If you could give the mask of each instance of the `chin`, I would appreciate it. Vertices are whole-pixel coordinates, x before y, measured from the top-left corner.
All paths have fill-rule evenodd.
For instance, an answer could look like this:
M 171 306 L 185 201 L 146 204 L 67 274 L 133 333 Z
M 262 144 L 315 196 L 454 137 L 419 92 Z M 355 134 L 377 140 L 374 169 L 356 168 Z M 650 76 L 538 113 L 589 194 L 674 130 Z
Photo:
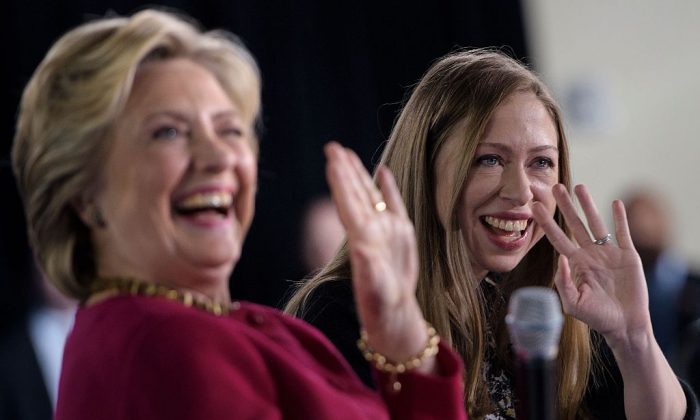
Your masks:
M 202 241 L 197 243 L 193 242 L 186 245 L 188 247 L 182 250 L 189 253 L 195 259 L 206 261 L 207 260 L 214 262 L 236 262 L 240 256 L 242 247 L 240 241 L 230 240 L 211 240 L 209 241 Z
M 233 252 L 229 249 L 224 252 L 214 249 L 204 249 L 206 252 L 189 253 L 182 256 L 183 260 L 196 271 L 200 271 L 207 277 L 211 275 L 219 276 L 223 273 L 230 274 L 238 260 L 239 254 Z
M 194 276 L 199 277 L 201 281 L 208 283 L 212 282 L 216 284 L 222 281 L 227 283 L 232 272 L 234 264 L 232 263 L 215 263 L 211 261 L 203 262 L 200 261 L 192 266 Z
M 484 266 L 488 269 L 489 272 L 503 273 L 507 273 L 515 269 L 519 263 L 523 260 L 524 256 L 517 256 L 519 257 L 512 256 L 514 257 L 495 258 L 485 262 Z
M 204 257 L 199 260 L 200 265 L 204 267 L 218 268 L 227 269 L 231 271 L 239 259 L 237 254 L 232 254 L 231 253 L 224 255 L 209 255 Z

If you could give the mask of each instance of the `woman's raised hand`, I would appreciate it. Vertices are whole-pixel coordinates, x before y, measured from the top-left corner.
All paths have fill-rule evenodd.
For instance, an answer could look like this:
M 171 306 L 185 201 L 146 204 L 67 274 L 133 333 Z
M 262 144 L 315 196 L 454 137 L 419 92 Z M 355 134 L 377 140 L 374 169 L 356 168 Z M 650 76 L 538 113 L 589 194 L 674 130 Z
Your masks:
M 648 305 L 648 294 L 641 261 L 632 243 L 624 205 L 617 199 L 612 206 L 615 229 L 616 244 L 603 222 L 589 193 L 583 185 L 576 186 L 575 191 L 587 220 L 588 228 L 578 215 L 571 198 L 564 185 L 555 185 L 552 190 L 557 204 L 573 237 L 572 241 L 547 213 L 543 205 L 537 202 L 533 207 L 533 214 L 560 255 L 555 281 L 565 312 L 577 318 L 602 334 L 612 350 L 624 382 L 624 400 L 626 417 L 637 419 L 681 419 L 686 411 L 687 403 L 681 385 L 665 358 L 653 335 Z
M 418 268 L 417 250 L 414 230 L 391 172 L 386 167 L 379 167 L 377 171 L 378 188 L 355 153 L 332 141 L 324 147 L 327 160 L 326 175 L 339 216 L 347 232 L 347 244 L 352 271 L 354 293 L 360 322 L 368 333 L 368 341 L 372 347 L 392 360 L 402 361 L 415 354 L 424 347 L 428 337 L 422 314 L 415 297 Z
M 575 193 L 579 200 L 587 221 L 588 229 L 579 216 L 569 194 L 564 186 L 560 184 L 553 187 L 553 193 L 558 206 L 573 237 L 569 238 L 549 215 L 541 204 L 536 203 L 533 209 L 535 219 L 543 228 L 550 241 L 560 255 L 555 281 L 565 312 L 584 322 L 602 334 L 612 347 L 632 345 L 630 340 L 647 339 L 652 335 L 646 283 L 641 261 L 632 243 L 624 206 L 618 199 L 612 206 L 616 242 L 610 234 L 585 186 L 579 185 L 575 187 Z

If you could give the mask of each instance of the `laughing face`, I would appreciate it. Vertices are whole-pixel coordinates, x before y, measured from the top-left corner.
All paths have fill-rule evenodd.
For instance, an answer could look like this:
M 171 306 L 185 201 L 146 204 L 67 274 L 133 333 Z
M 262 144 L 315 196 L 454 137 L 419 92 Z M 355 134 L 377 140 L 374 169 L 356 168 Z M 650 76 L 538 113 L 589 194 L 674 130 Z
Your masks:
M 496 108 L 477 147 L 465 184 L 460 193 L 457 215 L 464 241 L 469 250 L 474 273 L 481 278 L 490 271 L 505 272 L 513 270 L 526 254 L 543 237 L 544 231 L 533 221 L 531 206 L 536 201 L 542 202 L 554 215 L 556 205 L 550 189 L 559 181 L 559 169 L 558 134 L 552 118 L 540 100 L 532 92 L 516 92 L 509 97 Z M 456 127 L 438 154 L 436 165 L 436 202 L 442 224 L 446 226 L 449 186 L 455 175 L 457 162 L 454 156 L 458 156 L 464 140 L 464 124 Z
M 143 64 L 137 73 L 133 88 L 124 111 L 115 123 L 95 196 L 87 201 L 102 212 L 106 226 L 93 228 L 98 274 L 105 276 L 127 276 L 177 287 L 189 288 L 215 297 L 228 294 L 228 277 L 241 252 L 242 243 L 253 215 L 256 168 L 256 160 L 251 148 L 252 126 L 251 121 L 243 121 L 238 108 L 226 94 L 214 76 L 203 67 L 187 59 L 172 59 Z

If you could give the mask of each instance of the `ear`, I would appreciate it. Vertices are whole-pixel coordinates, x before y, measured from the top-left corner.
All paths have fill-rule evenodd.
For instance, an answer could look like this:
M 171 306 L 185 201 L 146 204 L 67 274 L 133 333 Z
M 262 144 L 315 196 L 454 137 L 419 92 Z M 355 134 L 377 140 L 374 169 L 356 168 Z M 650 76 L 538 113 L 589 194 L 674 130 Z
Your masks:
M 81 196 L 74 198 L 71 202 L 71 206 L 74 210 L 78 216 L 85 225 L 90 226 L 90 220 L 88 214 L 88 209 L 90 206 L 86 201 L 85 197 Z
M 106 222 L 99 207 L 93 198 L 88 198 L 84 196 L 81 196 L 72 201 L 72 205 L 79 217 L 85 225 L 92 229 L 93 228 L 106 228 Z

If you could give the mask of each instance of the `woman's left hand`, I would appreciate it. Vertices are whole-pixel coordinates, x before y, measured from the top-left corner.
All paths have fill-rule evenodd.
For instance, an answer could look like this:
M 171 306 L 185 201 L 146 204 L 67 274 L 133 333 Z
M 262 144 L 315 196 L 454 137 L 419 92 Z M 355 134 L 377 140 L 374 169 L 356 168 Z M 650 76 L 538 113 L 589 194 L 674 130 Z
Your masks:
M 648 294 L 641 261 L 632 243 L 624 205 L 617 199 L 612 206 L 617 244 L 607 236 L 609 232 L 600 216 L 590 195 L 583 185 L 576 186 L 575 191 L 587 220 L 588 230 L 577 213 L 570 196 L 563 185 L 555 185 L 553 189 L 553 194 L 575 241 L 571 240 L 547 213 L 542 203 L 534 203 L 533 212 L 536 222 L 542 226 L 547 236 L 560 255 L 555 281 L 565 312 L 577 318 L 602 334 L 612 350 L 624 382 L 624 401 L 626 417 L 637 419 L 682 419 L 687 408 L 686 398 L 679 382 L 654 338 L 648 306 Z
M 585 186 L 579 185 L 574 188 L 588 223 L 588 229 L 580 218 L 569 194 L 564 186 L 560 184 L 553 187 L 554 196 L 574 239 L 570 239 L 562 230 L 541 204 L 535 203 L 533 210 L 535 220 L 544 230 L 551 243 L 560 254 L 555 281 L 565 312 L 584 322 L 604 336 L 611 347 L 623 346 L 629 348 L 632 340 L 648 337 L 652 334 L 646 282 L 640 258 L 633 245 L 623 203 L 617 199 L 612 206 L 617 244 L 614 239 L 605 240 L 609 232 Z

